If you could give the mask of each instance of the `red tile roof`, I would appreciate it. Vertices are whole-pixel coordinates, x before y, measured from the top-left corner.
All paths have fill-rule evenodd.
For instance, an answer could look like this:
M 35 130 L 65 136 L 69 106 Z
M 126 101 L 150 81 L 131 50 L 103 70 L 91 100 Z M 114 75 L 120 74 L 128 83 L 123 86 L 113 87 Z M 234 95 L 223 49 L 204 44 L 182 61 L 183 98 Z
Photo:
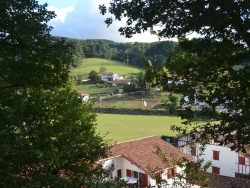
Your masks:
M 206 172 L 200 172 L 203 173 L 208 177 L 208 181 L 206 182 L 196 182 L 195 184 L 203 187 L 214 188 L 249 188 L 250 186 L 250 180 L 246 179 L 235 178 L 231 177 L 225 176 L 220 175 Z
M 90 94 L 84 91 L 79 91 L 79 94 L 84 95 L 88 95 Z
M 128 84 L 132 81 L 128 79 L 123 79 L 125 80 L 115 80 L 114 79 L 113 84 L 120 85 L 124 84 Z
M 174 167 L 177 164 L 173 161 L 175 161 L 182 158 L 187 158 L 185 159 L 191 160 L 190 156 L 187 155 L 183 153 L 175 147 L 160 138 L 156 136 L 150 136 L 152 137 L 147 137 L 129 141 L 115 144 L 115 145 L 110 146 L 110 152 L 109 156 L 110 158 L 115 157 L 119 157 L 119 156 L 123 157 L 147 173 L 150 174 L 150 170 L 149 169 L 156 171 L 160 171 L 165 169 Z M 163 162 L 162 158 L 161 158 L 156 154 L 157 148 L 159 148 L 165 156 L 168 162 Z

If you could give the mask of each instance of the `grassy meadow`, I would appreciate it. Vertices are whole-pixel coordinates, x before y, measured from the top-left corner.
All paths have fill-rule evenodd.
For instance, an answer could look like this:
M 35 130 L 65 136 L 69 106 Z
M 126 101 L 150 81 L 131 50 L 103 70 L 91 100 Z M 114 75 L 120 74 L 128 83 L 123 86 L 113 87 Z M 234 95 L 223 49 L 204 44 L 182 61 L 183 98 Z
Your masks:
M 118 74 L 124 74 L 128 76 L 129 77 L 133 76 L 133 75 L 138 73 L 143 70 L 134 66 L 133 66 L 115 61 L 106 59 L 96 58 L 85 58 L 82 60 L 82 64 L 79 67 L 75 68 L 71 68 L 71 70 L 70 71 L 72 76 L 83 75 L 84 75 L 85 78 L 87 78 L 90 71 L 94 70 L 98 73 L 101 67 L 105 67 L 108 73 L 109 72 L 114 72 Z
M 143 70 L 134 66 L 129 65 L 125 64 L 115 61 L 106 59 L 96 58 L 84 58 L 82 63 L 79 67 L 75 68 L 71 68 L 70 72 L 71 76 L 76 76 L 81 75 L 83 80 L 88 78 L 88 74 L 93 70 L 95 70 L 98 74 L 101 67 L 105 67 L 108 73 L 109 72 L 114 72 L 118 74 L 124 74 L 129 78 L 133 77 L 134 76 Z M 91 98 L 97 98 L 97 96 L 105 95 L 107 93 L 113 93 L 117 92 L 117 87 L 113 87 L 101 88 L 96 87 L 96 83 L 92 83 L 84 82 L 82 83 L 76 83 L 76 89 L 81 91 L 85 91 L 91 94 Z
M 170 130 L 171 125 L 181 125 L 181 119 L 177 117 L 171 116 L 152 116 L 134 115 L 130 115 L 108 114 L 97 114 L 97 132 L 100 132 L 100 135 L 104 136 L 107 132 L 108 133 L 105 137 L 105 139 L 112 143 L 126 141 L 139 138 L 144 137 L 155 135 L 160 136 L 164 135 L 173 136 L 177 135 L 177 132 Z

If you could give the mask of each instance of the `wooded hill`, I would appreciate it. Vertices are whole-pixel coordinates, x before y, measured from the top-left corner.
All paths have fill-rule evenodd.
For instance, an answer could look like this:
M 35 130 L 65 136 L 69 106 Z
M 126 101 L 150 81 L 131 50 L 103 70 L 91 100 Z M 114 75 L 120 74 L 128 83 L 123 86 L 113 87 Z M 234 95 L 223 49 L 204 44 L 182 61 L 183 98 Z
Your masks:
M 169 41 L 163 41 L 148 43 L 135 42 L 133 43 L 120 43 L 109 40 L 99 39 L 88 39 L 86 40 L 69 38 L 65 38 L 66 42 L 71 45 L 73 51 L 75 51 L 75 58 L 72 66 L 76 67 L 80 65 L 82 58 L 100 58 L 109 59 L 121 62 L 126 64 L 138 66 L 145 69 L 145 62 L 149 59 L 154 67 L 159 67 L 164 64 L 169 54 L 174 51 L 178 44 L 177 42 Z M 61 38 L 59 37 L 53 37 L 56 38 Z

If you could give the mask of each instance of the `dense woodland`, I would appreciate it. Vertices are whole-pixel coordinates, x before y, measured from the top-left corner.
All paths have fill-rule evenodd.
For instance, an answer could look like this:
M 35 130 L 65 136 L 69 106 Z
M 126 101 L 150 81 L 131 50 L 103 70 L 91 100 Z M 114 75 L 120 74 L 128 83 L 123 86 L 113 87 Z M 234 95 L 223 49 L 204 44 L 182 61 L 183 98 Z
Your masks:
M 131 43 L 120 43 L 109 40 L 99 39 L 93 39 L 83 40 L 70 38 L 66 38 L 66 42 L 71 45 L 71 47 L 75 54 L 75 58 L 72 66 L 76 67 L 80 65 L 81 59 L 85 57 L 88 58 L 101 58 L 114 60 L 128 64 L 138 66 L 145 69 L 145 63 L 148 59 L 151 61 L 154 67 L 161 67 L 165 63 L 167 58 L 170 53 L 174 51 L 178 44 L 177 42 L 169 41 L 162 41 L 150 43 L 143 43 L 139 42 Z M 54 37 L 55 39 L 60 37 Z

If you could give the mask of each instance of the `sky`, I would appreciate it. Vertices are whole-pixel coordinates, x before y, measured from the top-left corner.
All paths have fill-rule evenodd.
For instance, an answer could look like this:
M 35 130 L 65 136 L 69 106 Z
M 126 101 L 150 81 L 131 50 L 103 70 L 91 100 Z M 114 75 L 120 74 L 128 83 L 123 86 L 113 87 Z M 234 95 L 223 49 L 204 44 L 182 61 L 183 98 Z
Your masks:
M 51 34 L 55 36 L 60 36 L 72 38 L 83 39 L 106 39 L 111 40 L 117 42 L 154 42 L 159 40 L 158 37 L 149 33 L 138 34 L 133 37 L 129 39 L 126 38 L 118 32 L 119 27 L 126 25 L 121 23 L 123 22 L 116 21 L 108 27 L 104 22 L 105 18 L 109 16 L 107 15 L 104 16 L 100 14 L 98 9 L 98 5 L 104 4 L 108 4 L 110 0 L 38 0 L 39 4 L 48 4 L 48 10 L 55 11 L 57 17 L 49 22 L 48 25 L 53 27 Z

